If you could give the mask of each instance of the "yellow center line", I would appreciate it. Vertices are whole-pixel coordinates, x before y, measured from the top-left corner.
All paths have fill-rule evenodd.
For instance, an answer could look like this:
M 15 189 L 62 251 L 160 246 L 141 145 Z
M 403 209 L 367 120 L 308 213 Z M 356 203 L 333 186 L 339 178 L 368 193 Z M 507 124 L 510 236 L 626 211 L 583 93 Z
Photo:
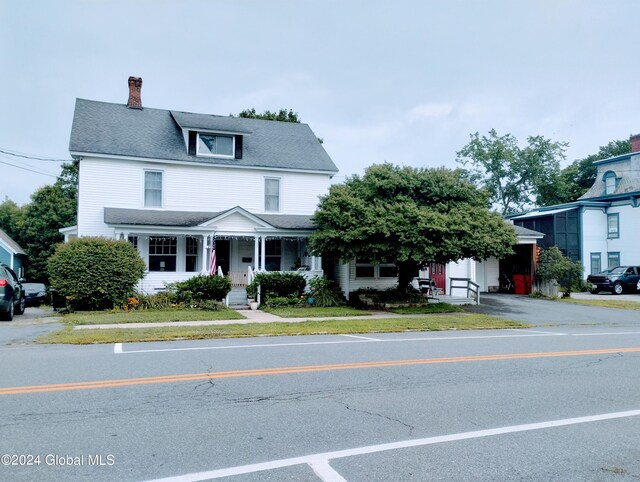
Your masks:
M 572 351 L 521 353 L 449 357 L 365 362 L 272 368 L 238 370 L 190 374 L 107 380 L 54 384 L 0 388 L 0 395 L 9 395 L 63 391 L 81 390 L 167 383 L 172 383 L 218 379 L 318 372 L 329 371 L 402 366 L 432 364 L 510 360 L 561 357 L 633 353 L 640 352 L 640 346 L 630 348 L 619 348 Z

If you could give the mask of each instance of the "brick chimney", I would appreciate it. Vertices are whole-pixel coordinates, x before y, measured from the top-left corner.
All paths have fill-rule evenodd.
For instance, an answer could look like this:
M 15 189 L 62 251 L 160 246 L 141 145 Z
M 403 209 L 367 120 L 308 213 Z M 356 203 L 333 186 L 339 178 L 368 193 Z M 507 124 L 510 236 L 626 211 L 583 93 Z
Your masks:
M 639 152 L 640 150 L 640 134 L 635 134 L 637 135 L 631 135 L 630 138 L 631 148 L 631 152 Z
M 127 104 L 127 108 L 138 109 L 142 109 L 141 94 L 142 78 L 130 76 L 128 80 L 129 92 L 129 96 Z

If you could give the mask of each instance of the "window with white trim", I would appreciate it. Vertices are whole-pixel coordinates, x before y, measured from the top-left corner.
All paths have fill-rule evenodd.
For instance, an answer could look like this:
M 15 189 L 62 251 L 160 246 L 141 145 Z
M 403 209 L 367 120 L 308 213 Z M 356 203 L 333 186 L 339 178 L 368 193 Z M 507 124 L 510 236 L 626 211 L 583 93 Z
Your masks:
M 198 238 L 190 236 L 186 237 L 185 252 L 185 271 L 190 272 L 194 272 L 198 271 L 198 265 L 199 243 Z
M 265 178 L 265 211 L 274 212 L 280 212 L 280 178 Z
M 149 238 L 149 271 L 176 271 L 177 247 L 177 238 L 168 236 L 153 236 Z
M 144 171 L 144 207 L 162 207 L 163 179 L 163 171 Z
M 197 150 L 197 156 L 206 156 L 232 158 L 234 157 L 235 147 L 235 140 L 234 136 L 228 135 L 212 134 L 198 133 Z
M 391 263 L 383 263 L 377 264 L 366 258 L 356 258 L 355 273 L 355 278 L 373 278 L 377 279 L 382 278 L 397 278 L 397 268 L 395 264 Z
M 282 243 L 280 239 L 267 239 L 265 242 L 265 271 L 281 271 L 282 255 Z M 259 256 L 261 256 L 261 252 L 262 246 L 259 246 Z

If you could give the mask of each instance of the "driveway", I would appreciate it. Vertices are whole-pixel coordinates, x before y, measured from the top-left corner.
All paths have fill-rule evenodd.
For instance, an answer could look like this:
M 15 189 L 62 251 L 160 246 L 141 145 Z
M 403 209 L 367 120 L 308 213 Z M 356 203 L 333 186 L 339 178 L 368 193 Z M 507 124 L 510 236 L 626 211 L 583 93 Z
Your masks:
M 636 326 L 640 326 L 640 312 L 636 311 L 575 304 L 566 302 L 532 298 L 523 295 L 495 294 L 482 294 L 481 299 L 482 305 L 468 307 L 468 311 L 508 318 L 535 325 L 580 325 Z M 613 299 L 618 300 L 629 299 L 640 302 L 640 295 L 623 295 L 619 296 L 605 295 L 594 295 L 583 293 L 578 293 L 573 297 L 585 299 Z
M 50 308 L 45 308 L 27 307 L 23 315 L 14 316 L 13 322 L 0 322 L 0 345 L 11 345 L 32 343 L 35 338 L 39 336 L 61 328 L 62 327 L 58 317 L 55 317 L 55 312 Z

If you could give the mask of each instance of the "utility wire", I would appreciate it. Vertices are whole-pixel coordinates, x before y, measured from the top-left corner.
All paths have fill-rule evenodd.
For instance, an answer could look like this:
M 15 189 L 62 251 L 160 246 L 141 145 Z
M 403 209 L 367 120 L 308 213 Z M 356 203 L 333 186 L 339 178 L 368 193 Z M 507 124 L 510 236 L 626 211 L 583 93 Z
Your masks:
M 9 163 L 10 162 L 2 161 L 0 159 L 0 163 L 20 169 L 47 176 L 55 178 L 59 177 L 53 174 L 35 170 L 34 169 L 30 169 L 26 167 L 13 164 Z M 7 157 L 3 156 L 1 156 L 5 158 Z
M 0 147 L 0 153 L 6 154 L 11 156 L 23 158 L 27 159 L 54 162 L 72 162 L 72 159 L 56 159 L 30 155 L 9 150 L 5 148 Z

